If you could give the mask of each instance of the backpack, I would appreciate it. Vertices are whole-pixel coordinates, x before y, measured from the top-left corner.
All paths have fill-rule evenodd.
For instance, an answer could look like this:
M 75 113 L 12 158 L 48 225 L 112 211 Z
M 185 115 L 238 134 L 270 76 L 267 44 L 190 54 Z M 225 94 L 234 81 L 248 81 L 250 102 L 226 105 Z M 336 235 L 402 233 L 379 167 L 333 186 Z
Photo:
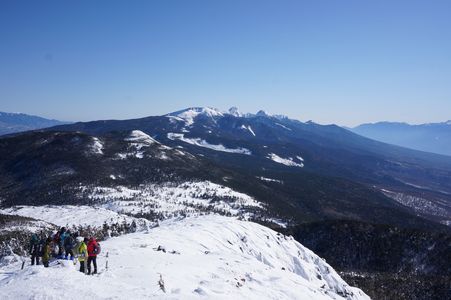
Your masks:
M 58 232 L 54 235 L 53 240 L 54 242 L 59 244 L 60 240 L 60 232 Z
M 67 236 L 64 240 L 64 246 L 66 249 L 70 249 L 74 248 L 74 240 L 71 235 Z
M 95 246 L 94 244 L 94 248 L 93 253 L 97 255 L 101 253 L 101 248 L 100 243 L 97 242 Z

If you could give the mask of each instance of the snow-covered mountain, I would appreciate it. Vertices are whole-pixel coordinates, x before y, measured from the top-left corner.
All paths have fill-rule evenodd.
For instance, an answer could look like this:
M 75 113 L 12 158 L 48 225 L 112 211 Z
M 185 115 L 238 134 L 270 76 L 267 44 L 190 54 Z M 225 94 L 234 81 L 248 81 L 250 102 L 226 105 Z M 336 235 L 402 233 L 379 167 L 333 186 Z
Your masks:
M 364 124 L 358 126 L 350 129 L 354 132 L 363 136 L 380 141 L 413 149 L 441 154 L 451 156 L 451 121 L 445 121 L 447 122 L 435 123 L 431 123 L 412 125 L 406 123 L 392 122 L 383 122 Z
M 110 235 L 103 227 L 115 226 L 115 234 L 130 232 L 130 222 L 146 230 L 162 220 L 213 215 L 232 216 L 244 220 L 254 221 L 294 236 L 339 267 L 338 271 L 363 285 L 375 299 L 392 289 L 385 276 L 373 277 L 364 274 L 390 270 L 389 276 L 402 276 L 409 278 L 402 287 L 404 299 L 410 299 L 423 275 L 431 279 L 431 294 L 438 297 L 446 284 L 444 279 L 451 275 L 439 265 L 446 264 L 447 254 L 431 259 L 431 255 L 446 253 L 447 243 L 439 243 L 429 250 L 438 233 L 445 235 L 440 240 L 448 241 L 449 228 L 445 226 L 451 219 L 451 158 L 397 147 L 365 138 L 334 125 L 323 126 L 310 121 L 306 123 L 261 111 L 255 114 L 242 113 L 236 108 L 226 111 L 209 108 L 191 108 L 164 115 L 118 121 L 112 120 L 70 124 L 0 139 L 0 213 L 12 218 L 16 215 L 41 219 L 51 223 L 54 216 L 61 216 L 56 224 L 72 226 L 82 219 L 104 238 Z M 408 234 L 390 235 L 373 228 L 374 223 L 394 233 L 410 230 Z M 412 235 L 414 241 L 429 241 L 425 243 L 406 245 L 402 239 Z M 360 247 L 367 244 L 375 246 L 362 257 Z M 302 235 L 304 228 L 308 228 L 308 235 Z M 329 244 L 337 245 L 331 253 Z M 427 203 L 425 210 L 417 208 Z M 394 252 L 393 258 L 384 254 Z
M 0 135 L 3 135 L 13 133 L 50 127 L 63 124 L 67 124 L 69 122 L 63 122 L 55 120 L 46 119 L 41 117 L 29 115 L 21 113 L 14 113 L 0 112 Z
M 103 254 L 98 259 L 101 274 L 93 277 L 87 277 L 76 270 L 72 262 L 63 261 L 58 265 L 46 269 L 41 266 L 30 266 L 20 271 L 20 262 L 10 264 L 0 270 L 0 296 L 4 299 L 78 299 L 86 297 L 100 299 L 275 299 L 370 299 L 361 290 L 351 287 L 345 283 L 329 264 L 290 237 L 284 236 L 272 230 L 257 224 L 219 216 L 203 216 L 162 222 L 159 227 L 143 232 L 139 232 L 110 239 L 102 243 Z M 104 269 L 108 259 L 108 270 Z
M 446 225 L 451 221 L 451 159 L 442 156 L 415 151 L 378 142 L 365 138 L 334 125 L 320 125 L 313 122 L 304 123 L 281 115 L 273 115 L 261 110 L 254 114 L 240 112 L 236 106 L 227 111 L 206 107 L 193 107 L 164 115 L 131 120 L 87 122 L 55 127 L 51 130 L 79 131 L 99 137 L 116 132 L 139 130 L 163 144 L 209 160 L 221 167 L 230 168 L 241 173 L 249 172 L 254 176 L 274 179 L 272 187 L 278 182 L 285 182 L 282 193 L 292 190 L 288 197 L 329 198 L 321 206 L 333 218 L 351 215 L 362 220 L 372 219 L 376 222 L 371 203 L 379 207 L 401 206 L 393 209 L 407 209 L 415 216 L 419 211 L 396 200 L 402 197 L 420 197 L 438 207 L 436 210 L 421 211 L 421 216 Z M 340 189 L 346 195 L 345 204 L 356 195 L 354 188 L 350 189 L 345 182 L 366 187 L 366 196 L 351 201 L 356 205 L 340 205 L 341 200 L 334 196 Z M 320 188 L 313 183 L 326 180 L 318 178 L 311 180 L 316 176 L 325 177 L 329 180 L 341 179 L 337 182 Z M 376 217 L 386 219 L 392 215 L 392 208 Z M 392 216 L 390 223 L 396 223 L 400 220 L 399 216 Z M 308 204 L 301 209 L 305 212 L 313 206 Z M 333 186 L 333 191 L 320 191 Z M 298 186 L 296 182 L 302 181 L 306 185 Z M 438 215 L 435 211 L 448 211 Z M 362 205 L 368 205 L 368 209 L 362 209 Z M 389 197 L 396 193 L 398 198 Z M 281 195 L 279 189 L 277 198 Z M 397 224 L 407 224 L 403 221 Z
M 186 121 L 191 124 L 195 121 L 193 120 L 199 116 L 210 117 L 208 118 L 222 117 L 226 115 L 230 115 L 236 117 L 240 117 L 251 118 L 259 116 L 260 117 L 272 117 L 280 119 L 288 119 L 288 117 L 284 115 L 273 115 L 263 110 L 259 110 L 256 114 L 250 113 L 241 113 L 237 107 L 232 107 L 226 111 L 222 111 L 216 108 L 208 107 L 191 107 L 182 110 L 167 114 L 166 116 L 173 117 L 177 117 Z

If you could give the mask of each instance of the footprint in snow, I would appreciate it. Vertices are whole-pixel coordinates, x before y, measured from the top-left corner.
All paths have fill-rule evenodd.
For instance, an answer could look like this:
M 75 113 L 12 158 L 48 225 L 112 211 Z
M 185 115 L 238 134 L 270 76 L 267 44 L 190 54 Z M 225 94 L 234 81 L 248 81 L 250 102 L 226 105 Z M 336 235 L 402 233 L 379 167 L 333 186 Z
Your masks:
M 201 295 L 206 295 L 206 292 L 201 288 L 199 287 L 195 289 L 194 292 L 195 293 Z

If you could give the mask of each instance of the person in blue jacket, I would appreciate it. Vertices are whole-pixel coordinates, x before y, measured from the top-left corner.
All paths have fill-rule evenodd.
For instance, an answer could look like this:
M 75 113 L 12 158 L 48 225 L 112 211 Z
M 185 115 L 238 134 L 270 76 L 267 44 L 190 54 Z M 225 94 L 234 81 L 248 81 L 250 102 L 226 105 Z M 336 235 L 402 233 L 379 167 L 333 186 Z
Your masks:
M 68 258 L 70 254 L 70 259 L 73 260 L 74 258 L 74 254 L 73 250 L 75 247 L 75 240 L 73 236 L 69 230 L 65 233 L 64 243 L 63 241 L 63 243 L 65 251 L 65 259 L 69 259 Z

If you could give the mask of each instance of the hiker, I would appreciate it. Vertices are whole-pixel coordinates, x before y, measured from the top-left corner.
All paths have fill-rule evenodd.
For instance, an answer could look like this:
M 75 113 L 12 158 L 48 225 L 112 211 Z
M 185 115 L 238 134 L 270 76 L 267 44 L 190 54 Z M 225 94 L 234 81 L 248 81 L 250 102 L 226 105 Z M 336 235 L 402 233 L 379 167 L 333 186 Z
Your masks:
M 78 257 L 80 264 L 80 272 L 85 273 L 85 267 L 87 259 L 88 254 L 86 242 L 87 244 L 88 240 L 87 238 L 84 238 L 84 240 L 81 240 L 77 248 Z
M 31 238 L 29 250 L 29 252 L 31 256 L 31 265 L 39 265 L 40 247 L 39 248 L 40 245 L 39 240 L 37 234 L 34 233 Z
M 47 237 L 44 233 L 41 232 L 39 243 L 38 254 L 42 262 L 42 258 L 44 253 L 44 248 L 46 243 Z
M 43 262 L 44 267 L 49 267 L 49 263 L 51 252 L 51 247 L 50 245 L 52 241 L 52 238 L 50 237 L 48 237 L 43 248 L 42 262 Z
M 65 248 L 64 247 L 64 241 L 67 236 L 66 229 L 65 227 L 62 227 L 59 232 L 58 248 L 57 255 L 58 258 L 62 258 L 63 256 L 63 252 Z
M 64 239 L 64 243 L 65 255 L 65 259 L 67 260 L 70 254 L 70 259 L 73 260 L 74 258 L 74 254 L 73 249 L 75 245 L 74 244 L 74 239 L 70 231 L 68 230 Z
M 91 273 L 91 262 L 93 263 L 94 267 L 94 271 L 92 274 L 96 274 L 97 272 L 97 267 L 96 258 L 97 256 L 100 252 L 100 246 L 94 237 L 91 237 L 87 245 L 87 249 L 89 257 L 88 258 L 88 263 L 87 267 L 88 271 L 88 275 L 90 275 Z
M 57 257 L 60 250 L 59 243 L 60 245 L 60 231 L 57 231 L 53 236 L 52 242 L 51 247 L 52 245 L 52 253 L 53 257 Z

